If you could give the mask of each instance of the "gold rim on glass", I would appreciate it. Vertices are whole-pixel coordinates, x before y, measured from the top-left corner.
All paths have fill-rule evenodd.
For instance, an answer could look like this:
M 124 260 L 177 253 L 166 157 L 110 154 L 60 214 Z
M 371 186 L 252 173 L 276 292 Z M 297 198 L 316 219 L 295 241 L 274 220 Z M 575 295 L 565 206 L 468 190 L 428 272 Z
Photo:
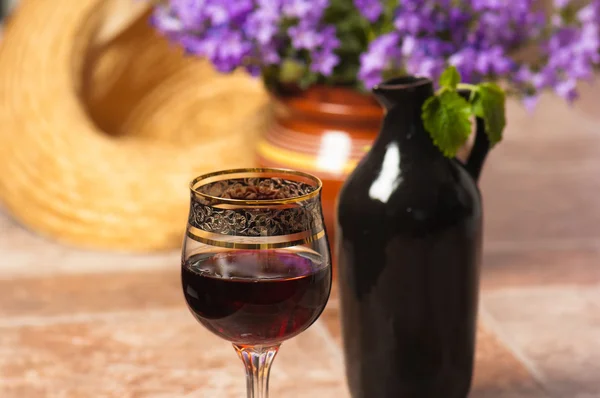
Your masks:
M 248 243 L 211 239 L 200 235 L 196 232 L 191 230 L 187 232 L 187 237 L 201 243 L 205 244 L 209 246 L 232 249 L 257 250 L 279 249 L 303 245 L 319 240 L 325 236 L 325 232 L 324 230 L 301 239 L 293 240 L 286 236 L 282 237 L 275 237 L 277 241 L 270 243 L 265 242 L 261 243 Z
M 316 197 L 320 192 L 322 188 L 322 181 L 317 177 L 311 174 L 294 170 L 279 168 L 243 168 L 241 169 L 232 169 L 219 171 L 201 175 L 192 180 L 189 186 L 191 191 L 196 197 L 205 199 L 214 203 L 229 204 L 237 206 L 252 205 L 282 205 L 300 202 Z M 258 177 L 280 177 L 293 176 L 302 178 L 302 182 L 310 181 L 314 187 L 314 190 L 308 193 L 289 198 L 281 199 L 250 200 L 223 198 L 207 194 L 198 190 L 199 187 L 218 181 L 224 180 L 223 176 L 227 176 L 227 179 Z

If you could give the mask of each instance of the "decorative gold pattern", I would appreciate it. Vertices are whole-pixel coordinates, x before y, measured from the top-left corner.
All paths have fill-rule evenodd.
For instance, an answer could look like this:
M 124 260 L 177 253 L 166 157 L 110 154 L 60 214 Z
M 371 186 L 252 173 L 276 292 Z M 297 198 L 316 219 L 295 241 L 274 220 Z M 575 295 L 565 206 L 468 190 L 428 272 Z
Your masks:
M 290 235 L 308 231 L 315 235 L 323 230 L 323 223 L 319 192 L 320 186 L 313 186 L 305 182 L 275 177 L 252 177 L 245 178 L 233 178 L 215 181 L 193 188 L 189 218 L 190 226 L 206 232 L 232 236 L 265 237 Z M 229 203 L 244 203 L 251 202 L 252 205 L 234 206 Z M 311 195 L 316 192 L 317 196 Z
M 313 192 L 316 188 L 304 182 L 287 180 L 275 177 L 266 178 L 256 177 L 248 178 L 236 178 L 218 181 L 201 186 L 197 190 L 205 194 L 223 199 L 248 200 L 274 200 L 298 198 Z
M 262 206 L 280 204 L 279 205 L 297 203 L 316 197 L 320 192 L 322 188 L 322 183 L 320 179 L 310 174 L 302 172 L 285 169 L 271 168 L 253 168 L 251 169 L 236 169 L 221 171 L 203 175 L 193 180 L 190 186 L 193 195 L 201 202 L 207 201 L 211 204 L 221 203 L 226 204 L 230 204 L 238 206 L 243 205 L 249 206 L 254 205 Z M 284 189 L 289 195 L 274 195 L 262 198 L 257 197 L 253 199 L 251 197 L 245 198 L 240 195 L 222 197 L 209 194 L 204 187 L 213 183 L 230 180 L 231 181 L 252 183 L 258 180 L 269 180 L 268 182 L 273 183 L 272 189 L 279 189 L 277 181 L 285 181 L 286 185 L 295 185 L 298 191 L 304 191 L 304 193 L 299 192 L 296 196 L 292 193 L 293 189 L 288 190 Z M 300 186 L 309 188 L 301 189 Z M 269 177 L 265 176 L 267 173 Z

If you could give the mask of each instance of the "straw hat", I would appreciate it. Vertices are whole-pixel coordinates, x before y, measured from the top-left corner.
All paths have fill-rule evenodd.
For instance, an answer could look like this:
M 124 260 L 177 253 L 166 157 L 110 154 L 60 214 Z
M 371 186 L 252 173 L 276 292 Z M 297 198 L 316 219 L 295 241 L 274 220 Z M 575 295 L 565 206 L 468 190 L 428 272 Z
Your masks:
M 188 182 L 197 174 L 222 168 L 251 166 L 254 161 L 253 144 L 262 125 L 267 98 L 260 84 L 243 74 L 224 76 L 213 71 L 204 61 L 184 56 L 148 27 L 146 2 L 131 0 L 25 0 L 6 28 L 0 47 L 0 199 L 15 218 L 34 230 L 60 241 L 80 246 L 126 250 L 154 250 L 178 247 L 182 238 L 189 203 Z

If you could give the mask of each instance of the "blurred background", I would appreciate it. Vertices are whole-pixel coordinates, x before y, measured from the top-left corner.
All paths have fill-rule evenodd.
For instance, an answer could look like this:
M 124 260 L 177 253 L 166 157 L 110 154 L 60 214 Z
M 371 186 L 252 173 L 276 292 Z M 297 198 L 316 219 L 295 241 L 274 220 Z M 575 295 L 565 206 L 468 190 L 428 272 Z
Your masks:
M 346 176 L 366 152 L 378 132 L 382 111 L 368 94 L 344 87 L 313 86 L 304 91 L 272 91 L 243 71 L 222 74 L 206 59 L 191 56 L 152 27 L 149 3 L 136 1 L 0 0 L 2 20 L 0 51 L 0 397 L 232 397 L 243 396 L 242 370 L 230 347 L 196 324 L 184 306 L 179 280 L 180 248 L 188 210 L 188 182 L 197 175 L 220 169 L 263 165 L 301 169 L 318 174 L 325 182 L 324 203 L 329 232 L 335 235 L 334 201 Z M 516 97 L 507 101 L 508 123 L 504 141 L 492 151 L 480 183 L 485 205 L 485 235 L 477 357 L 473 397 L 600 398 L 600 201 L 600 86 L 581 81 L 578 101 L 571 105 L 553 93 L 544 93 L 532 113 Z M 300 338 L 286 343 L 274 366 L 271 384 L 273 397 L 346 396 L 340 336 L 337 289 L 321 319 Z
M 2 17 L 4 17 L 9 14 L 9 13 L 12 9 L 17 3 L 18 0 L 4 0 L 1 2 L 1 6 L 2 14 L 1 12 Z

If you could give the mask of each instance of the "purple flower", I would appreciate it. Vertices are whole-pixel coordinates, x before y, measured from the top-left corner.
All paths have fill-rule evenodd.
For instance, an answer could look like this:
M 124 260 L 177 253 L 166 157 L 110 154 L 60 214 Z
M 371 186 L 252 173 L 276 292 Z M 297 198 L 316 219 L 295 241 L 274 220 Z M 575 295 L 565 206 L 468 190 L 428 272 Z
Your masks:
M 436 24 L 432 19 L 430 10 L 421 10 L 427 12 L 429 15 L 422 15 L 417 12 L 407 11 L 398 13 L 394 21 L 394 26 L 400 33 L 413 35 L 417 35 L 425 33 L 428 34 L 434 33 L 436 29 Z
M 508 58 L 504 53 L 504 51 L 500 46 L 496 46 L 489 50 L 480 52 L 479 53 L 476 58 L 475 64 L 475 68 L 478 73 L 482 75 L 491 75 L 489 74 L 503 75 L 510 71 L 513 65 L 513 61 Z
M 448 14 L 446 25 L 450 32 L 453 42 L 462 42 L 468 31 L 469 26 L 469 22 L 472 18 L 470 14 L 463 10 L 459 8 L 451 8 Z
M 288 17 L 297 18 L 301 21 L 316 23 L 320 20 L 329 3 L 329 0 L 284 0 L 282 8 L 283 14 Z
M 522 101 L 522 102 L 524 106 L 528 112 L 533 112 L 536 107 L 539 100 L 539 96 L 525 96 Z
M 258 65 L 253 64 L 249 64 L 244 66 L 245 69 L 251 76 L 256 77 L 260 76 L 261 74 L 261 67 Z
M 582 23 L 596 23 L 600 22 L 599 18 L 600 18 L 600 1 L 595 1 L 578 11 L 577 16 L 578 20 Z
M 415 53 L 418 42 L 416 38 L 412 36 L 405 36 L 402 42 L 401 50 L 401 54 L 408 57 Z
M 253 38 L 261 45 L 265 45 L 269 43 L 273 40 L 279 29 L 278 25 L 279 21 L 277 16 L 268 14 L 266 11 L 260 10 L 251 15 L 244 26 L 244 31 L 249 38 Z
M 170 3 L 170 7 L 173 13 L 179 20 L 182 24 L 184 29 L 189 30 L 201 30 L 207 17 L 205 8 L 206 4 L 206 0 L 172 0 Z
M 296 26 L 290 27 L 288 31 L 290 35 L 294 47 L 300 49 L 305 49 L 310 51 L 313 65 L 310 69 L 314 72 L 319 72 L 325 76 L 330 75 L 333 69 L 339 61 L 339 57 L 333 51 L 339 47 L 339 41 L 336 36 L 336 30 L 334 26 L 315 27 L 301 22 Z
M 390 33 L 381 36 L 370 43 L 369 47 L 365 53 L 361 54 L 360 59 L 360 69 L 358 75 L 359 78 L 367 88 L 371 88 L 380 82 L 384 71 L 390 67 L 399 63 L 401 57 L 399 45 L 399 36 L 395 33 Z
M 218 71 L 226 73 L 231 72 L 243 63 L 244 58 L 249 55 L 251 51 L 251 47 L 249 43 L 244 41 L 242 34 L 238 31 L 226 31 L 217 29 L 209 33 L 212 39 L 203 41 L 205 46 L 209 43 L 207 52 L 203 54 L 209 58 Z
M 405 69 L 410 73 L 419 76 L 428 77 L 436 80 L 446 66 L 448 54 L 451 54 L 454 47 L 449 43 L 443 41 L 436 38 L 410 38 L 408 47 L 413 49 L 410 53 L 403 51 L 404 59 Z M 415 43 L 410 43 L 413 39 Z M 403 50 L 405 49 L 403 43 Z
M 180 33 L 183 29 L 183 25 L 180 19 L 179 19 L 172 13 L 170 9 L 161 5 L 155 8 L 153 13 L 151 17 L 151 23 L 156 29 L 160 31 L 167 36 L 171 36 L 175 34 Z
M 570 79 L 563 81 L 559 82 L 555 87 L 555 92 L 570 103 L 572 103 L 578 96 L 577 87 L 576 81 L 572 79 Z
M 322 38 L 321 45 L 324 48 L 332 50 L 336 49 L 340 46 L 340 42 L 337 36 L 336 31 L 336 27 L 332 25 L 326 25 L 321 29 L 320 34 Z
M 381 15 L 383 11 L 383 6 L 380 0 L 354 0 L 355 5 L 363 17 L 364 16 L 367 20 L 373 23 L 377 21 Z
M 537 0 L 466 0 L 459 2 L 452 0 L 405 0 L 394 2 L 379 0 L 353 0 L 354 7 L 333 7 L 338 11 L 348 13 L 329 24 L 331 17 L 327 12 L 333 0 L 164 0 L 154 10 L 152 24 L 189 53 L 208 58 L 219 71 L 228 72 L 243 66 L 251 75 L 259 75 L 264 68 L 279 65 L 285 59 L 294 58 L 320 76 L 319 81 L 338 73 L 345 78 L 349 70 L 359 69 L 355 82 L 369 88 L 380 82 L 383 77 L 400 71 L 436 79 L 447 65 L 455 65 L 465 81 L 475 83 L 487 80 L 501 80 L 522 98 L 526 107 L 533 107 L 541 91 L 549 89 L 570 102 L 577 98 L 577 81 L 594 77 L 593 69 L 600 64 L 600 0 L 589 0 L 582 7 L 580 2 L 569 0 L 554 0 L 554 9 L 547 15 L 537 7 Z M 356 14 L 369 21 L 369 42 L 366 48 L 359 48 L 362 41 L 350 42 L 347 32 L 366 28 Z M 524 61 L 514 55 L 530 49 L 531 53 L 540 55 L 533 61 Z M 336 28 L 343 28 L 343 34 L 338 38 Z M 343 43 L 343 64 L 339 50 Z M 565 13 L 576 18 L 566 18 Z M 348 42 L 340 43 L 340 37 Z
M 517 70 L 513 77 L 515 81 L 515 82 L 520 83 L 528 82 L 532 80 L 533 76 L 533 72 L 532 72 L 530 67 L 525 65 L 524 65 L 517 69 Z
M 229 15 L 228 11 L 223 4 L 208 4 L 205 9 L 205 12 L 209 19 L 212 25 L 220 25 L 225 24 L 229 22 L 230 15 Z
M 289 0 L 284 3 L 283 10 L 284 15 L 290 17 L 296 17 L 300 19 L 304 18 L 310 14 L 312 8 L 310 0 Z
M 465 82 L 474 82 L 474 78 L 475 68 L 476 63 L 474 61 L 478 58 L 477 51 L 471 47 L 467 47 L 455 53 L 450 56 L 448 60 L 448 64 L 455 66 L 459 71 L 462 77 Z
M 331 75 L 335 67 L 339 62 L 339 58 L 332 50 L 328 49 L 324 49 L 315 52 L 311 54 L 311 64 L 310 68 L 312 72 L 319 73 L 325 76 Z
M 180 44 L 187 53 L 204 57 L 212 59 L 215 55 L 219 46 L 219 42 L 216 37 L 208 38 L 200 38 L 195 35 L 187 33 L 179 35 L 178 40 Z
M 506 6 L 505 0 L 471 0 L 471 4 L 472 8 L 476 11 L 483 11 L 485 10 L 490 11 L 495 11 L 500 10 Z
M 533 74 L 531 82 L 536 90 L 540 91 L 546 88 L 550 87 L 554 85 L 556 81 L 556 72 L 550 67 L 545 67 L 540 72 Z
M 340 42 L 336 35 L 336 30 L 334 25 L 316 26 L 306 21 L 301 21 L 296 26 L 292 26 L 288 30 L 289 35 L 295 48 L 308 50 L 310 54 L 310 71 L 326 76 L 331 75 L 335 67 L 339 62 L 339 56 L 335 54 L 335 50 L 339 47 Z
M 566 8 L 571 2 L 571 0 L 554 0 L 554 6 L 560 9 Z
M 261 47 L 267 45 L 272 42 L 279 31 L 281 18 L 281 4 L 274 0 L 259 0 L 259 5 L 257 9 L 249 15 L 242 27 L 249 39 L 255 39 Z
M 265 65 L 273 65 L 278 63 L 282 60 L 278 50 L 277 46 L 273 45 L 268 45 L 266 46 L 262 46 L 258 52 L 262 60 Z
M 328 76 L 332 74 L 333 70 L 339 63 L 339 56 L 335 54 L 335 50 L 339 47 L 340 42 L 336 35 L 336 30 L 335 26 L 329 25 L 322 28 L 319 33 L 321 39 L 319 47 L 316 51 L 311 52 L 311 64 L 310 68 L 312 72 L 321 74 L 324 76 Z
M 317 30 L 317 28 L 311 24 L 301 21 L 298 25 L 290 27 L 288 30 L 288 32 L 291 38 L 293 46 L 298 49 L 302 49 L 313 50 L 320 46 L 322 42 L 322 38 Z
M 240 23 L 244 21 L 247 16 L 253 9 L 253 4 L 251 0 L 203 0 L 208 2 L 203 9 L 213 25 L 219 25 L 233 23 Z

